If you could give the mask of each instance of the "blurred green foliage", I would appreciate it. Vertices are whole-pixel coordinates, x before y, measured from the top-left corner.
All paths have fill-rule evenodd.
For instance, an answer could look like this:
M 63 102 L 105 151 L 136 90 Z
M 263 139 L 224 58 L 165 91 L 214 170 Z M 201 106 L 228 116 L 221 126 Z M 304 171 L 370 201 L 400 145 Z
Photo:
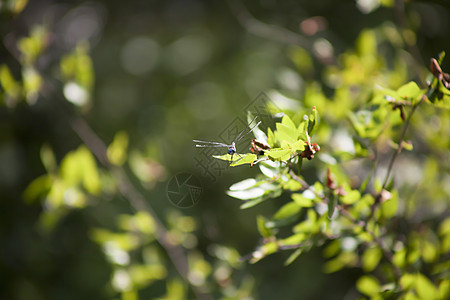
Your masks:
M 358 298 L 393 299 L 447 299 L 450 295 L 449 264 L 450 243 L 449 188 L 450 123 L 449 60 L 438 54 L 448 50 L 449 3 L 437 0 L 423 2 L 395 0 L 371 1 L 229 1 L 213 3 L 199 0 L 158 2 L 84 1 L 67 2 L 0 1 L 0 191 L 0 299 L 351 299 Z M 266 108 L 275 124 L 252 131 L 261 144 L 250 153 L 245 149 L 226 171 L 213 183 L 195 163 L 196 150 L 191 139 L 216 135 L 262 91 L 269 97 Z M 202 179 L 201 202 L 186 210 L 173 206 L 167 198 L 167 181 L 182 170 Z M 231 160 L 230 154 L 214 156 L 217 162 Z M 243 115 L 250 121 L 254 115 Z

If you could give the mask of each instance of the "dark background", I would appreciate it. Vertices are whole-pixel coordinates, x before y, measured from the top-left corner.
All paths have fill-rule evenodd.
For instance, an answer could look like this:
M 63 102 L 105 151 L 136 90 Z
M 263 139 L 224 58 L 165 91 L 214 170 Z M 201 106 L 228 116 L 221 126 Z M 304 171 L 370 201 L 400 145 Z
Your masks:
M 53 33 L 51 45 L 37 65 L 51 78 L 54 74 L 60 55 L 72 49 L 79 40 L 89 40 L 95 72 L 95 86 L 91 108 L 83 115 L 100 138 L 109 144 L 118 130 L 125 130 L 130 138 L 129 148 L 145 152 L 165 169 L 151 185 L 138 187 L 161 217 L 174 208 L 166 198 L 166 184 L 171 177 L 180 172 L 190 172 L 202 181 L 203 192 L 199 203 L 192 208 L 180 210 L 182 214 L 193 216 L 199 224 L 197 248 L 206 254 L 209 243 L 218 243 L 235 248 L 242 256 L 251 253 L 259 242 L 254 216 L 275 211 L 279 204 L 270 201 L 249 210 L 239 210 L 240 201 L 226 196 L 225 191 L 232 183 L 257 173 L 257 169 L 230 169 L 213 181 L 196 166 L 194 158 L 198 153 L 191 141 L 195 139 L 214 140 L 236 116 L 245 119 L 244 109 L 263 91 L 286 88 L 289 94 L 300 100 L 304 80 L 322 80 L 322 71 L 329 62 L 314 59 L 313 70 L 296 87 L 288 88 L 282 75 L 294 66 L 287 53 L 296 41 L 280 42 L 277 34 L 258 36 L 242 26 L 237 17 L 244 7 L 229 5 L 235 1 L 43 1 L 31 1 L 20 15 L 15 16 L 3 11 L 0 17 L 0 30 L 3 42 L 0 46 L 0 62 L 7 64 L 15 75 L 20 76 L 19 64 L 7 48 L 13 38 L 26 35 L 33 24 L 46 23 Z M 34 106 L 21 104 L 13 109 L 0 107 L 0 299 L 60 299 L 102 299 L 107 297 L 102 287 L 107 284 L 111 275 L 111 267 L 104 257 L 99 246 L 90 240 L 87 233 L 91 227 L 111 226 L 116 214 L 133 211 L 119 196 L 79 210 L 72 211 L 60 221 L 52 231 L 43 233 L 35 227 L 43 208 L 40 204 L 26 205 L 22 198 L 23 191 L 32 180 L 45 172 L 39 156 L 40 147 L 46 142 L 53 149 L 59 162 L 68 151 L 75 149 L 82 142 L 67 124 L 65 115 L 49 100 L 42 97 Z M 332 44 L 335 57 L 352 47 L 362 29 L 376 27 L 386 22 L 397 24 L 394 8 L 381 7 L 368 14 L 362 13 L 353 0 L 285 1 L 265 0 L 241 2 L 245 8 L 259 21 L 301 34 L 300 22 L 311 17 L 321 16 L 325 22 L 324 28 L 312 37 L 304 37 L 309 45 L 321 36 Z M 254 265 L 247 264 L 244 270 L 255 278 L 254 297 L 260 299 L 351 299 L 357 296 L 353 286 L 360 273 L 351 269 L 328 275 L 322 273 L 323 260 L 320 248 L 303 255 L 289 267 L 282 266 L 289 253 L 280 253 L 269 257 Z M 449 48 L 448 30 L 450 26 L 449 1 L 436 1 L 408 1 L 406 8 L 407 23 L 416 33 L 419 57 L 427 66 L 429 58 Z M 153 297 L 162 294 L 163 284 L 152 284 Z M 56 95 L 53 100 L 61 100 L 63 95 Z M 443 66 L 450 66 L 447 58 Z

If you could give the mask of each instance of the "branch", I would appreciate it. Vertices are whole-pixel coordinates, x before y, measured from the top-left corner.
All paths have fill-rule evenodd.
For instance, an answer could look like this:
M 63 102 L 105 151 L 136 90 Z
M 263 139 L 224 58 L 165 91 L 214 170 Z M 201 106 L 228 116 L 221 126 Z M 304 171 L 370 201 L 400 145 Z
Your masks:
M 51 107 L 55 109 L 57 114 L 62 114 L 65 120 L 67 120 L 71 128 L 75 132 L 103 166 L 109 170 L 117 180 L 120 194 L 125 198 L 136 211 L 145 211 L 152 217 L 155 222 L 156 226 L 155 238 L 165 251 L 175 268 L 186 282 L 190 282 L 188 276 L 189 270 L 188 259 L 181 246 L 173 244 L 168 240 L 168 231 L 151 206 L 145 198 L 134 186 L 131 182 L 123 167 L 114 166 L 110 162 L 107 156 L 107 146 L 98 136 L 81 116 L 74 116 L 69 111 L 71 107 L 65 102 L 58 101 L 54 96 L 56 94 L 55 87 L 50 80 L 46 80 L 44 85 L 41 91 L 41 95 L 51 101 Z M 203 300 L 208 300 L 212 299 L 211 295 L 201 292 L 198 287 L 191 285 L 193 291 L 198 299 Z
M 251 14 L 241 2 L 237 0 L 228 0 L 227 2 L 236 18 L 243 28 L 250 33 L 257 36 L 289 45 L 296 45 L 305 49 L 323 63 L 325 59 L 328 64 L 336 64 L 336 59 L 334 56 L 328 57 L 322 57 L 315 51 L 313 42 L 301 35 L 285 28 L 275 25 L 265 23 L 258 20 L 254 17 Z
M 419 102 L 412 107 L 411 111 L 406 120 L 401 133 L 398 144 L 398 149 L 395 150 L 390 160 L 386 176 L 382 186 L 382 191 L 386 186 L 393 168 L 393 166 L 398 155 L 401 152 L 402 148 L 402 143 L 411 120 L 411 118 L 415 111 L 422 101 L 423 97 Z
M 188 275 L 189 271 L 188 260 L 182 248 L 178 245 L 173 244 L 167 239 L 168 235 L 168 231 L 165 227 L 143 195 L 136 189 L 130 181 L 125 171 L 122 167 L 117 167 L 110 164 L 106 152 L 107 148 L 104 143 L 81 117 L 73 119 L 70 123 L 73 129 L 85 144 L 97 158 L 103 166 L 109 169 L 115 176 L 118 180 L 119 193 L 127 200 L 136 211 L 144 211 L 150 214 L 156 224 L 156 238 L 160 245 L 164 248 L 173 264 L 181 276 L 189 283 Z M 212 299 L 210 295 L 202 292 L 195 286 L 191 285 L 194 292 L 198 299 L 207 300 Z

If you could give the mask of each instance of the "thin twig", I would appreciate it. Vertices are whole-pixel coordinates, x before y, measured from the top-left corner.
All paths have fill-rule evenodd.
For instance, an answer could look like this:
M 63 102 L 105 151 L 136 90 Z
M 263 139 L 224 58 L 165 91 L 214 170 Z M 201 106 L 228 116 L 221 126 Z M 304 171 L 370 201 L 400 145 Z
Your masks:
M 382 238 L 376 236 L 374 232 L 368 229 L 365 222 L 355 219 L 342 205 L 337 207 L 343 216 L 349 220 L 355 225 L 363 227 L 364 230 L 371 235 L 374 240 L 382 250 L 385 257 L 392 266 L 393 268 L 394 275 L 398 281 L 401 276 L 401 270 L 394 264 L 393 259 L 393 254 L 391 250 L 387 247 Z M 294 180 L 296 180 L 308 189 L 311 188 L 309 184 L 299 177 L 291 170 L 289 170 L 289 174 L 291 175 Z M 326 196 L 321 196 L 315 191 L 311 189 L 317 197 L 321 198 L 325 202 L 329 201 Z
M 181 276 L 189 283 L 188 275 L 189 271 L 188 261 L 186 255 L 181 247 L 172 243 L 167 239 L 168 235 L 168 231 L 165 227 L 143 195 L 139 192 L 130 181 L 125 171 L 122 167 L 116 167 L 111 165 L 107 157 L 106 151 L 107 147 L 104 143 L 81 117 L 75 118 L 71 123 L 73 129 L 84 143 L 88 147 L 101 163 L 104 167 L 109 168 L 112 174 L 115 174 L 119 183 L 118 185 L 119 191 L 124 198 L 128 200 L 132 207 L 137 211 L 145 211 L 152 217 L 156 224 L 156 232 L 155 236 L 160 245 L 164 248 L 173 264 Z M 210 295 L 202 292 L 195 286 L 191 285 L 194 292 L 198 299 L 206 300 L 213 299 Z
M 421 101 L 420 101 L 412 107 L 411 111 L 406 120 L 401 133 L 398 144 L 398 149 L 395 150 L 390 160 L 386 176 L 382 186 L 382 191 L 386 186 L 387 184 L 394 165 L 394 163 L 399 153 L 401 152 L 402 148 L 402 143 L 411 120 L 411 118 L 418 106 L 420 105 Z
M 111 172 L 117 180 L 120 194 L 125 198 L 136 211 L 145 211 L 152 217 L 156 225 L 155 237 L 158 242 L 166 252 L 170 260 L 183 279 L 189 283 L 188 272 L 189 274 L 189 267 L 187 257 L 181 246 L 171 243 L 168 239 L 168 231 L 151 206 L 146 200 L 144 196 L 137 190 L 131 182 L 124 168 L 112 165 L 107 156 L 107 146 L 98 136 L 81 116 L 75 116 L 69 112 L 70 108 L 65 102 L 58 101 L 54 98 L 57 90 L 50 80 L 46 80 L 44 86 L 41 90 L 41 95 L 53 103 L 51 107 L 56 110 L 56 114 L 61 115 L 67 120 L 72 129 L 90 150 L 101 164 Z M 192 289 L 197 298 L 201 300 L 208 300 L 212 299 L 211 295 L 203 292 L 197 287 L 191 284 Z
M 253 35 L 272 40 L 289 45 L 296 45 L 305 49 L 320 61 L 327 64 L 336 64 L 336 59 L 333 55 L 325 58 L 318 54 L 314 49 L 314 45 L 312 41 L 297 33 L 277 25 L 269 24 L 260 21 L 255 18 L 240 1 L 232 0 L 228 0 L 227 2 L 236 18 L 243 28 Z

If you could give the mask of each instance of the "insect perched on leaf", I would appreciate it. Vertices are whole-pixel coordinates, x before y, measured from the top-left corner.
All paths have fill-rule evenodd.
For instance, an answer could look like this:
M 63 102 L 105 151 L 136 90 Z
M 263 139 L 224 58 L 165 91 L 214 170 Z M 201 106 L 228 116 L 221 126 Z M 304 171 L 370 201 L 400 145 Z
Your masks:
M 196 143 L 196 147 L 224 147 L 228 148 L 227 153 L 232 156 L 230 162 L 233 162 L 233 158 L 234 154 L 240 156 L 237 152 L 236 148 L 236 144 L 243 138 L 252 131 L 256 127 L 262 122 L 260 121 L 252 126 L 253 122 L 257 119 L 256 115 L 251 122 L 239 133 L 231 144 L 227 144 L 218 142 L 214 142 L 197 140 L 192 140 Z M 245 130 L 250 129 L 247 131 Z

